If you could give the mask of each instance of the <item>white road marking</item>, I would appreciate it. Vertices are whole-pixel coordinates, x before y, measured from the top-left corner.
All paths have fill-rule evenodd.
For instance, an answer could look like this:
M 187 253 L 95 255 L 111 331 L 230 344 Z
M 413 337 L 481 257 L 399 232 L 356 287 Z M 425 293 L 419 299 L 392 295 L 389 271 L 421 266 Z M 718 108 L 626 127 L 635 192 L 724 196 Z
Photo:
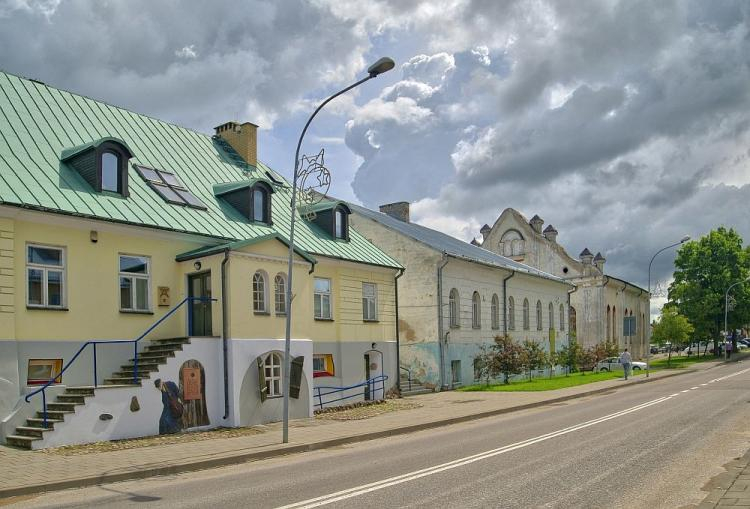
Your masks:
M 694 386 L 696 387 L 693 387 L 689 390 L 695 390 L 699 388 L 698 386 Z
M 624 410 L 553 432 L 491 450 L 465 457 L 460 459 L 360 486 L 299 502 L 280 507 L 277 509 L 306 509 L 326 505 L 346 499 L 351 498 L 388 487 L 417 479 L 486 459 L 522 448 L 583 429 L 669 400 L 672 396 L 666 396 Z
M 483 452 L 438 465 L 396 476 L 329 494 L 283 506 L 276 509 L 308 509 L 322 506 L 414 480 L 470 464 L 479 461 L 510 452 L 602 423 L 664 402 L 676 397 L 680 393 L 675 393 L 618 412 L 519 442 Z M 748 372 L 749 368 L 708 382 L 721 381 Z M 697 387 L 691 389 L 680 392 L 685 393 Z

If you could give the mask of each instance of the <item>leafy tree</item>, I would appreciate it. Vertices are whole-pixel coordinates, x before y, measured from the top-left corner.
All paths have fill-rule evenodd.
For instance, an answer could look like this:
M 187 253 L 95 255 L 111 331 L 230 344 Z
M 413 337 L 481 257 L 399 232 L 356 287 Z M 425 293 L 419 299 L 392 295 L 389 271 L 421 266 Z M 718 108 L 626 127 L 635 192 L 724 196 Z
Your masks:
M 672 347 L 676 345 L 683 345 L 688 342 L 694 332 L 694 327 L 687 318 L 679 313 L 677 306 L 671 305 L 666 305 L 662 308 L 659 321 L 654 323 L 652 331 L 652 341 L 661 346 L 670 343 L 668 358 L 668 366 L 671 360 Z
M 523 348 L 508 336 L 495 336 L 495 343 L 492 347 L 494 358 L 493 365 L 499 374 L 503 374 L 503 380 L 505 384 L 509 384 L 510 376 L 521 373 L 523 368 L 522 360 L 523 354 Z
M 478 371 L 480 380 L 484 380 L 485 385 L 489 385 L 491 378 L 494 378 L 498 375 L 494 352 L 492 349 L 487 348 L 487 345 L 483 344 L 479 347 L 479 352 L 474 357 L 475 369 Z
M 586 348 L 579 348 L 578 353 L 578 365 L 580 370 L 585 374 L 585 370 L 588 368 L 592 370 L 594 365 L 598 362 L 597 357 L 597 345 Z
M 578 368 L 579 362 L 578 362 L 581 355 L 582 348 L 575 338 L 576 337 L 571 337 L 568 344 L 563 345 L 558 355 L 560 364 L 566 367 L 566 376 L 571 372 L 576 372 Z
M 547 364 L 546 353 L 538 342 L 531 340 L 525 340 L 522 345 L 522 353 L 521 362 L 528 374 L 529 379 L 531 381 L 533 370 L 541 368 Z
M 678 250 L 675 265 L 674 280 L 669 288 L 669 304 L 675 305 L 680 314 L 686 317 L 693 326 L 697 338 L 713 338 L 715 352 L 719 352 L 718 345 L 724 317 L 724 298 L 727 288 L 734 283 L 746 279 L 750 273 L 750 249 L 742 249 L 743 240 L 734 229 L 721 227 L 696 240 L 686 243 Z M 750 315 L 750 284 L 742 284 L 732 288 L 732 294 L 735 304 L 729 315 L 729 327 L 733 330 L 748 322 Z

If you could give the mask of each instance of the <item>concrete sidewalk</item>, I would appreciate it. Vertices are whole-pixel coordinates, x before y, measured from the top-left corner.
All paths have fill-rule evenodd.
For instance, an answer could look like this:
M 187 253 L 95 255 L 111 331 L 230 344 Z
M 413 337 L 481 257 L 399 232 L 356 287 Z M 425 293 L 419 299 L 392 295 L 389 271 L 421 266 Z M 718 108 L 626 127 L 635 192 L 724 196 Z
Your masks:
M 698 509 L 712 509 L 718 507 L 750 507 L 750 450 L 744 456 L 733 461 L 725 465 L 726 471 L 713 478 L 710 482 L 714 487 L 706 498 L 698 505 Z
M 66 456 L 46 451 L 28 451 L 0 446 L 0 463 L 2 470 L 0 477 L 0 498 L 26 494 L 183 472 L 233 464 L 407 433 L 525 409 L 606 392 L 622 387 L 652 381 L 712 367 L 718 364 L 711 362 L 674 372 L 654 372 L 649 379 L 642 376 L 626 381 L 619 379 L 545 392 L 443 392 L 409 398 L 420 403 L 422 407 L 381 414 L 364 420 L 336 421 L 311 418 L 290 422 L 290 443 L 281 444 L 281 423 L 270 424 L 264 433 L 246 436 L 157 445 L 133 449 L 90 453 L 83 455 Z

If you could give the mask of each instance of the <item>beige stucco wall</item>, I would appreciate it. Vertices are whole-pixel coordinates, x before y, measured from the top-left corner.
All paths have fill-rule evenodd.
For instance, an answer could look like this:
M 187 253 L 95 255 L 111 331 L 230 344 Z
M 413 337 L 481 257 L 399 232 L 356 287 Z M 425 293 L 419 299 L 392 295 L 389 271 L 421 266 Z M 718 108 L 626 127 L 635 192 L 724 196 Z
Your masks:
M 14 296 L 16 284 L 15 275 L 15 225 L 12 219 L 0 217 L 0 339 L 15 339 L 15 313 L 16 305 Z

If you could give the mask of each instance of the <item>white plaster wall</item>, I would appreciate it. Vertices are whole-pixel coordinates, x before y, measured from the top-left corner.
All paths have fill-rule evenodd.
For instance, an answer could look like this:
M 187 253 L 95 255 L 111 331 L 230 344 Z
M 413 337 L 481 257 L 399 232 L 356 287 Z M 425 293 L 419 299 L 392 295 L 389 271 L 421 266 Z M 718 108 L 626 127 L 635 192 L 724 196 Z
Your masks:
M 513 278 L 509 279 L 507 285 L 508 297 L 513 297 L 515 302 L 515 330 L 509 330 L 508 335 L 517 341 L 534 340 L 549 349 L 549 328 L 555 329 L 555 345 L 557 350 L 568 341 L 569 334 L 568 299 L 568 291 L 573 289 L 567 284 L 533 276 L 517 273 Z M 523 330 L 523 302 L 525 298 L 529 300 L 529 330 Z M 536 309 L 537 300 L 542 302 L 542 330 L 537 330 Z M 564 330 L 560 331 L 559 322 L 559 313 L 560 303 L 564 309 Z M 553 324 L 550 326 L 548 308 L 550 301 L 553 305 Z
M 20 397 L 20 389 L 18 363 L 18 357 L 17 342 L 10 340 L 0 340 L 0 421 L 10 413 L 14 408 Z
M 75 414 L 66 415 L 64 423 L 55 424 L 55 431 L 46 433 L 43 440 L 33 442 L 34 449 L 118 439 L 155 435 L 159 433 L 159 421 L 162 411 L 161 393 L 154 385 L 153 381 L 159 377 L 162 381 L 172 381 L 179 384 L 179 369 L 185 361 L 196 359 L 204 366 L 206 386 L 205 390 L 207 407 L 210 425 L 203 428 L 227 425 L 227 421 L 223 420 L 223 380 L 221 354 L 221 341 L 211 338 L 192 338 L 190 344 L 184 346 L 182 351 L 177 351 L 174 358 L 169 358 L 168 362 L 142 382 L 142 386 L 123 388 L 99 388 L 93 397 L 86 398 L 86 405 L 77 406 Z M 130 409 L 132 396 L 137 397 L 141 409 L 133 413 Z M 109 414 L 114 417 L 110 420 L 103 421 L 99 417 L 103 414 Z M 35 398 L 36 409 L 41 409 L 41 399 Z
M 283 356 L 285 339 L 248 339 L 232 338 L 229 342 L 230 382 L 230 414 L 227 420 L 229 426 L 245 426 L 282 420 L 283 415 L 282 398 L 269 398 L 261 404 L 256 359 L 271 352 L 279 352 Z M 309 417 L 313 415 L 312 400 L 312 364 L 313 342 L 308 339 L 292 339 L 290 352 L 292 357 L 303 356 L 303 380 L 299 399 L 290 399 L 290 418 Z

